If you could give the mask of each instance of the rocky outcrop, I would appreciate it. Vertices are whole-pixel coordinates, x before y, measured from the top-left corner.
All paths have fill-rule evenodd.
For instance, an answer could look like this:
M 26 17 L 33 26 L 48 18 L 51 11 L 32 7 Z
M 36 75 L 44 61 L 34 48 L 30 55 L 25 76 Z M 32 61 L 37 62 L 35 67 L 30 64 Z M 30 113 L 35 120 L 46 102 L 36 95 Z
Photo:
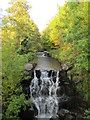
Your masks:
M 31 63 L 26 63 L 24 67 L 26 71 L 28 71 L 32 70 L 33 66 Z
M 75 83 L 70 83 L 70 81 L 67 75 L 67 72 L 64 70 L 60 70 L 59 73 L 59 79 L 60 83 L 58 88 L 57 89 L 57 95 L 59 103 L 59 110 L 58 115 L 60 119 L 65 120 L 76 120 L 76 114 L 75 114 L 72 112 L 70 112 L 75 110 L 75 109 L 79 110 L 79 107 L 82 106 L 82 99 L 77 92 L 75 86 L 73 84 Z M 28 69 L 28 72 L 26 69 L 24 72 L 24 78 L 22 82 L 21 82 L 24 94 L 25 94 L 27 100 L 28 99 L 30 98 L 30 85 L 32 78 L 33 80 L 34 74 L 34 69 Z M 48 77 L 52 76 L 53 81 L 55 82 L 56 80 L 57 72 L 53 70 L 47 71 L 48 73 Z M 40 84 L 39 82 L 41 81 L 40 79 L 41 75 L 41 71 L 40 70 L 36 70 L 36 77 L 38 78 L 38 84 Z M 44 86 L 44 88 L 42 92 L 42 94 L 44 93 L 47 97 L 49 93 L 49 92 L 47 88 L 48 87 L 50 86 Z M 30 77 L 29 79 L 25 79 L 25 77 L 28 77 L 26 76 Z M 51 118 L 52 120 L 54 119 L 52 118 Z M 35 109 L 34 110 L 35 112 Z
M 69 78 L 67 74 L 67 72 L 73 68 L 74 67 L 68 67 L 67 65 L 63 64 L 61 64 L 61 69 L 59 71 L 59 85 L 57 89 L 57 95 L 59 104 L 59 108 L 57 116 L 53 116 L 49 119 L 52 120 L 83 120 L 83 119 L 82 115 L 78 114 L 79 113 L 75 111 L 80 111 L 80 107 L 84 106 L 83 105 L 83 100 L 82 98 L 76 90 L 75 84 L 74 82 L 70 82 Z M 25 72 L 24 70 L 23 77 L 21 83 L 23 91 L 23 92 L 25 95 L 26 99 L 30 99 L 30 87 L 31 81 L 34 77 L 34 70 L 35 70 L 36 76 L 37 77 L 39 86 L 40 86 L 41 78 L 40 79 L 41 75 L 41 71 L 40 69 L 38 70 L 33 69 L 35 68 L 35 65 L 33 65 L 29 63 L 28 63 L 24 65 L 25 69 Z M 22 116 L 21 115 L 22 120 L 26 119 L 27 120 L 33 120 L 38 113 L 37 114 L 37 109 L 34 104 L 33 107 L 27 107 L 26 111 L 21 110 L 21 114 Z M 58 71 L 52 70 L 47 70 L 48 74 L 48 77 L 50 77 L 50 79 L 53 79 L 54 84 L 56 82 L 57 72 Z M 47 96 L 48 96 L 49 93 L 48 88 L 50 86 L 46 85 L 48 86 L 43 86 L 43 90 L 41 92 Z M 44 52 L 45 56 L 48 56 L 48 53 L 46 52 Z M 39 54 L 41 54 L 40 52 Z
M 60 119 L 69 120 L 76 120 L 76 118 L 77 114 L 66 109 L 61 109 L 58 111 L 58 115 Z
M 27 63 L 26 63 L 24 67 L 25 69 L 23 73 L 23 75 L 21 83 L 22 88 L 23 92 L 25 95 L 26 99 L 30 99 L 30 85 L 31 81 L 34 77 L 34 72 L 35 64 Z
M 67 65 L 62 63 L 61 66 L 62 70 L 68 70 L 68 66 Z

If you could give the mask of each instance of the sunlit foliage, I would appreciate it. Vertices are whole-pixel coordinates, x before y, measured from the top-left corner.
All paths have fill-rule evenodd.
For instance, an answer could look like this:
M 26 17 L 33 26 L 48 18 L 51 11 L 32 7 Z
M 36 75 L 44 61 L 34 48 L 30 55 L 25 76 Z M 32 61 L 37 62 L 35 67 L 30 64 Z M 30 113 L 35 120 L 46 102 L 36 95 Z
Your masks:
M 10 4 L 10 8 L 7 9 L 7 11 L 8 15 L 4 17 L 4 18 L 2 22 L 2 32 L 1 36 L 2 40 L 2 67 L 3 65 L 2 72 L 2 83 L 3 85 L 2 90 L 3 104 L 2 102 L 3 110 L 3 119 L 8 120 L 14 118 L 19 119 L 19 117 L 18 115 L 20 111 L 20 108 L 26 101 L 25 97 L 22 91 L 22 88 L 20 82 L 22 78 L 25 63 L 27 63 L 29 58 L 31 61 L 29 62 L 33 63 L 35 58 L 36 58 L 36 53 L 40 48 L 41 43 L 40 42 L 40 34 L 38 29 L 36 25 L 33 20 L 30 19 L 29 11 L 31 7 L 27 2 L 26 0 L 11 0 Z M 14 110 L 13 108 L 14 106 Z
M 59 7 L 59 11 L 57 15 L 51 20 L 48 26 L 42 33 L 42 40 L 44 48 L 45 48 L 50 52 L 52 56 L 58 59 L 69 66 L 75 65 L 72 71 L 70 72 L 74 73 L 78 73 L 82 82 L 82 84 L 78 86 L 78 90 L 83 91 L 83 93 L 86 99 L 88 100 L 88 92 L 89 94 L 88 81 L 89 81 L 88 78 L 88 2 L 67 2 L 63 7 Z

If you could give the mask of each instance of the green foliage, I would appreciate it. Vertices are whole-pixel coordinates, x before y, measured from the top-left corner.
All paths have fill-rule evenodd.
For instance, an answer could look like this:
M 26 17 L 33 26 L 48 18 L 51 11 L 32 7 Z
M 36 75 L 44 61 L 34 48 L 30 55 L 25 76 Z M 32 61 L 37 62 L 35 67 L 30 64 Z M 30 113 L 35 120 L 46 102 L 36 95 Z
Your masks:
M 2 53 L 2 62 L 3 60 L 2 65 L 3 66 L 2 73 L 2 84 L 3 82 L 2 90 L 3 106 L 3 114 L 5 115 L 4 111 L 5 112 L 7 110 L 8 106 L 10 103 L 14 98 L 15 97 L 11 97 L 15 95 L 16 96 L 20 95 L 22 93 L 22 89 L 20 85 L 21 77 L 22 79 L 22 74 L 24 70 L 24 64 L 28 62 L 28 56 L 26 55 L 20 55 L 15 52 L 13 55 L 13 46 L 12 48 L 8 46 L 4 45 L 6 46 L 3 46 Z
M 27 2 L 26 0 L 11 0 L 10 4 L 10 8 L 7 9 L 8 15 L 9 16 L 4 17 L 1 31 L 2 33 L 1 35 L 2 41 L 2 81 L 3 86 L 2 87 L 2 96 L 3 100 L 2 104 L 3 108 L 3 120 L 18 119 L 19 119 L 18 112 L 19 114 L 21 106 L 25 106 L 26 104 L 30 105 L 31 103 L 30 101 L 26 101 L 26 100 L 22 91 L 22 88 L 20 82 L 21 81 L 24 70 L 24 66 L 26 62 L 35 63 L 36 61 L 36 53 L 40 48 L 41 46 L 40 35 L 39 31 L 37 27 L 34 23 L 32 19 L 31 21 L 29 14 L 29 10 L 31 7 Z
M 14 45 L 15 43 L 16 49 L 18 49 L 22 51 L 21 54 L 27 53 L 31 51 L 31 52 L 35 52 L 39 49 L 40 49 L 41 42 L 40 39 L 40 34 L 38 29 L 35 23 L 30 18 L 29 12 L 28 12 L 31 7 L 28 4 L 26 0 L 12 0 L 10 3 L 11 7 L 7 9 L 8 15 L 8 16 L 3 19 L 4 27 L 5 25 L 4 30 L 4 38 L 2 39 L 6 40 L 9 39 L 10 43 L 12 40 Z M 37 45 L 36 43 L 37 41 Z
M 81 81 L 82 81 L 83 84 L 77 86 L 78 90 L 82 90 L 81 91 L 84 95 L 87 100 L 88 100 L 88 96 L 87 98 L 88 92 L 88 84 L 86 83 L 89 83 L 87 78 L 85 78 L 89 75 L 87 75 L 88 71 L 88 58 L 89 54 L 88 45 L 88 2 L 67 2 L 64 6 L 60 7 L 59 6 L 59 11 L 58 13 L 49 24 L 47 28 L 41 33 L 42 37 L 41 37 L 43 42 L 44 48 L 46 48 L 50 53 L 52 57 L 56 58 L 60 61 L 61 61 L 69 66 L 74 65 L 74 67 L 72 71 L 70 72 L 78 73 Z M 83 89 L 79 89 L 79 87 L 81 88 Z M 84 73 L 83 71 L 84 69 Z
M 11 101 L 6 112 L 6 116 L 7 120 L 14 119 L 15 119 L 19 120 L 19 116 L 18 118 L 20 111 L 21 108 L 22 106 L 25 111 L 26 107 L 25 109 L 26 105 L 30 105 L 31 103 L 31 101 L 29 100 L 25 100 L 24 94 L 19 95 L 21 96 L 15 96 L 13 99 L 13 101 Z
M 29 105 L 29 102 L 31 105 L 31 101 L 26 101 L 23 93 L 22 92 L 22 88 L 20 84 L 20 82 L 22 78 L 22 74 L 24 70 L 24 66 L 28 61 L 31 63 L 35 63 L 36 61 L 36 53 L 37 51 L 42 49 L 43 45 L 43 48 L 48 50 L 52 56 L 52 57 L 56 58 L 69 66 L 74 65 L 72 72 L 77 73 L 79 74 L 79 78 L 83 82 L 77 86 L 78 91 L 81 91 L 84 95 L 87 100 L 88 100 L 88 92 L 89 87 L 88 82 L 89 84 L 88 77 L 88 51 L 89 53 L 88 46 L 88 3 L 86 2 L 79 2 L 81 3 L 75 2 L 70 2 L 66 3 L 63 7 L 59 7 L 59 11 L 58 13 L 50 23 L 46 29 L 41 33 L 41 40 L 40 39 L 40 34 L 37 27 L 34 23 L 30 18 L 29 12 L 28 12 L 31 7 L 27 2 L 26 0 L 11 0 L 10 5 L 11 3 L 11 7 L 7 9 L 8 15 L 9 16 L 4 17 L 3 21 L 2 34 L 1 36 L 2 40 L 2 67 L 3 65 L 2 72 L 2 81 L 3 85 L 2 90 L 3 104 L 2 102 L 3 108 L 3 119 L 8 120 L 14 118 L 18 120 L 19 119 L 18 115 L 20 111 L 21 106 L 24 106 L 24 110 L 25 109 L 25 105 Z M 85 114 L 86 118 L 89 118 L 89 112 L 90 114 L 89 109 L 84 112 L 86 113 Z M 41 41 L 42 39 L 42 44 L 41 46 Z M 75 81 L 75 76 L 74 79 Z M 27 79 L 29 78 L 24 78 Z
M 90 118 L 90 108 L 86 109 L 84 113 L 85 117 L 84 116 L 85 120 L 89 120 Z

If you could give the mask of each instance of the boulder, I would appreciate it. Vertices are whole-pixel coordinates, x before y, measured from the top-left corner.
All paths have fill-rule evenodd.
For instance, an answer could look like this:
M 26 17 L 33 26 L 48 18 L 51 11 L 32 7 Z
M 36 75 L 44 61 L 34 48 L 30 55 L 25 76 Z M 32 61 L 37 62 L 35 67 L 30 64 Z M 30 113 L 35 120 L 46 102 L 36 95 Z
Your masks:
M 36 76 L 39 80 L 40 79 L 41 73 L 41 71 L 40 70 L 36 70 Z
M 44 51 L 44 55 L 49 57 L 50 56 L 48 51 Z
M 58 113 L 58 114 L 60 117 L 64 117 L 65 115 L 70 113 L 70 111 L 66 109 L 61 109 Z
M 25 70 L 23 74 L 23 76 L 29 76 L 29 72 Z
M 58 116 L 53 116 L 49 119 L 52 120 L 59 120 Z
M 75 117 L 70 114 L 66 114 L 65 119 L 66 120 L 75 120 Z
M 32 70 L 33 66 L 31 63 L 26 63 L 24 67 L 26 71 L 28 71 Z
M 65 64 L 61 64 L 62 70 L 68 70 L 68 66 Z
M 58 113 L 58 114 L 61 119 L 68 120 L 76 120 L 76 113 L 70 111 L 66 109 L 61 109 Z

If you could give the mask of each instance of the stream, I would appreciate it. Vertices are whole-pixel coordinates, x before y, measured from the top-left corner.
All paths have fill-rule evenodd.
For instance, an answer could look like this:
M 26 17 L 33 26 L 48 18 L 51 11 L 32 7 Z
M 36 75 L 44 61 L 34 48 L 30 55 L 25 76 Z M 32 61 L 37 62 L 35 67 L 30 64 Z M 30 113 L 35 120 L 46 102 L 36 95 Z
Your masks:
M 81 111 L 80 110 L 79 108 L 83 106 L 83 104 L 82 100 L 83 100 L 77 92 L 76 89 L 75 84 L 71 82 L 69 77 L 68 76 L 67 71 L 68 70 L 62 69 L 61 63 L 57 60 L 48 56 L 46 53 L 47 52 L 38 52 L 37 55 L 38 55 L 38 59 L 37 64 L 34 68 L 35 69 L 30 70 L 28 64 L 29 66 L 29 62 L 27 65 L 27 69 L 24 72 L 24 76 L 26 76 L 31 77 L 26 80 L 26 78 L 23 78 L 22 85 L 23 92 L 25 95 L 27 100 L 28 99 L 32 99 L 32 106 L 29 107 L 28 106 L 26 111 L 21 110 L 21 114 L 20 112 L 21 118 L 23 120 L 43 120 L 41 119 L 50 120 L 84 120 L 81 118 L 83 117 L 77 114 Z M 32 66 L 31 64 L 30 66 Z
M 47 71 L 52 70 L 54 70 L 59 71 L 61 68 L 60 64 L 56 59 L 49 57 L 48 56 L 43 53 L 45 52 L 38 52 L 38 62 L 36 68 L 35 66 L 35 70 L 49 70 Z
M 38 63 L 34 71 L 34 78 L 31 82 L 30 89 L 31 97 L 38 111 L 38 115 L 35 117 L 40 118 L 51 118 L 53 116 L 57 117 L 58 107 L 58 103 L 57 90 L 59 87 L 59 71 L 57 70 L 60 70 L 60 65 L 57 60 L 54 59 L 46 56 L 43 53 L 42 55 L 40 54 L 38 59 Z M 41 74 L 40 78 L 37 78 L 36 74 L 36 70 L 40 70 Z M 56 79 L 54 82 L 53 79 L 53 71 L 56 71 Z M 49 70 L 52 70 L 50 76 L 48 73 Z

